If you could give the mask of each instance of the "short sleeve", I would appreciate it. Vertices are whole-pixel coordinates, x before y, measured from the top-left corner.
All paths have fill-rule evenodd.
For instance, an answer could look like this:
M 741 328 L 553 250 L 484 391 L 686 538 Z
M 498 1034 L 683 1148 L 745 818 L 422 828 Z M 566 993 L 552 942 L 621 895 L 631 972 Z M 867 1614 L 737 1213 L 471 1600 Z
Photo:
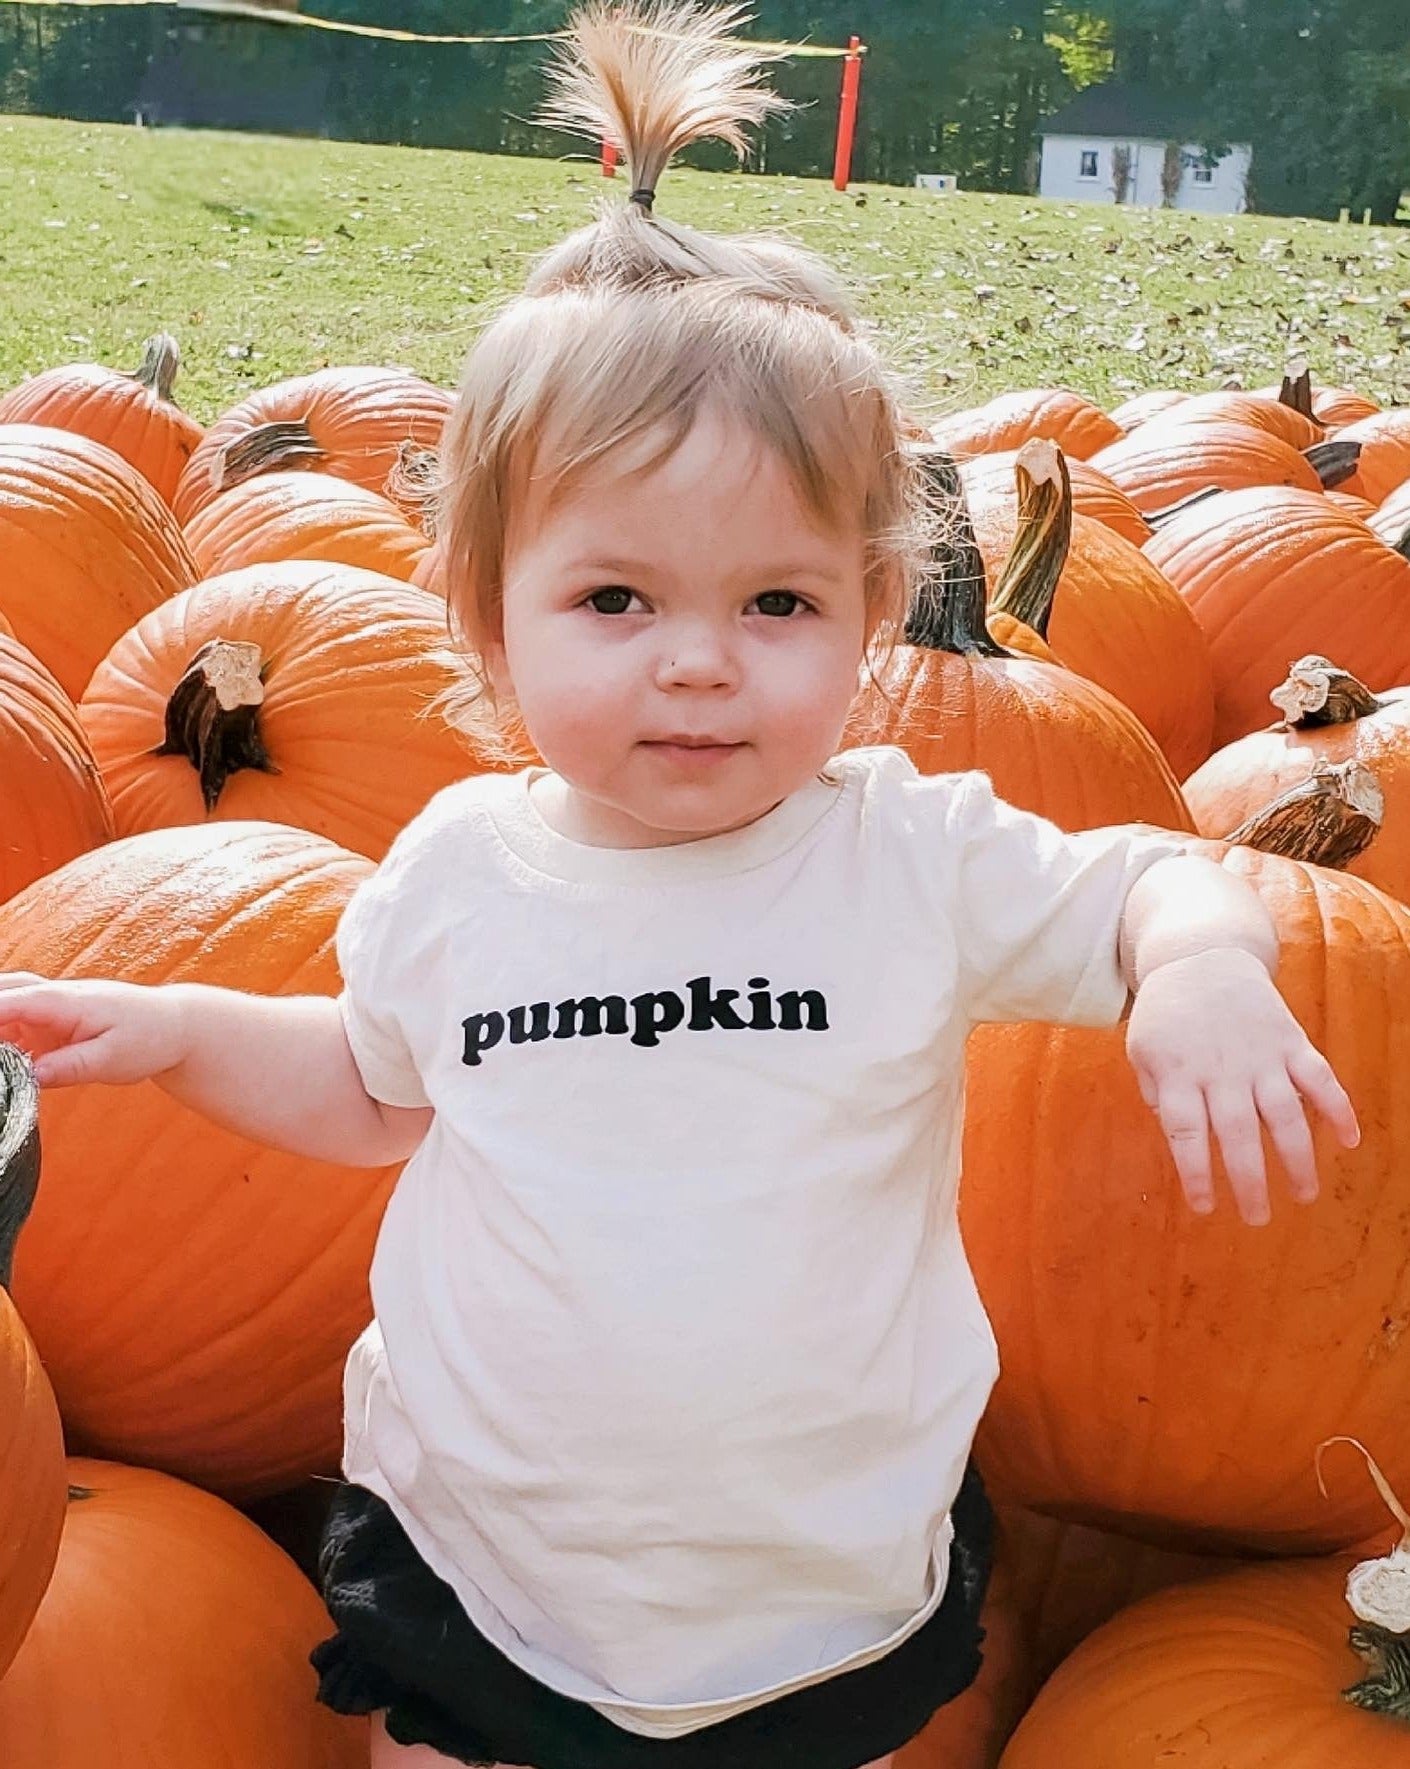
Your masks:
M 388 1104 L 412 1109 L 430 1104 L 395 1009 L 399 993 L 396 930 L 405 926 L 406 904 L 399 902 L 393 877 L 385 863 L 357 887 L 345 908 L 336 932 L 336 953 L 343 984 L 338 1003 L 348 1042 L 369 1096 Z
M 1080 1026 L 1113 1026 L 1122 1018 L 1129 992 L 1119 961 L 1120 926 L 1126 899 L 1139 877 L 1155 863 L 1186 851 L 1180 838 L 1134 827 L 1106 828 L 1068 835 L 1041 817 L 1016 809 L 996 797 L 986 775 L 968 774 L 953 806 L 951 832 L 955 862 L 954 930 L 970 1019 L 975 1023 L 1033 1020 Z

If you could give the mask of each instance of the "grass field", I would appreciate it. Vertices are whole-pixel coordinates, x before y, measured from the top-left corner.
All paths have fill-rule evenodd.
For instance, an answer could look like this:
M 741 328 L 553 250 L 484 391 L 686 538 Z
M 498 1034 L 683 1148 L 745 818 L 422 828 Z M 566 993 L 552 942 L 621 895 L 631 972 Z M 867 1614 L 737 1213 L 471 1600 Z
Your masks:
M 55 362 L 83 359 L 134 367 L 141 339 L 160 327 L 175 332 L 184 350 L 181 401 L 204 421 L 250 388 L 330 363 L 399 362 L 450 385 L 488 302 L 518 286 L 530 255 L 589 217 L 605 186 L 594 165 L 199 132 L 156 131 L 16 117 L 0 119 L 0 254 L 5 323 L 0 335 L 0 387 Z M 673 172 L 660 207 L 671 216 L 715 229 L 782 229 L 827 254 L 846 274 L 934 411 L 953 408 L 1015 386 L 1064 383 L 1109 406 L 1145 387 L 1255 386 L 1277 376 L 1290 355 L 1305 354 L 1318 379 L 1355 386 L 1382 401 L 1410 404 L 1410 231 L 1261 218 L 1218 219 L 970 194 L 945 198 L 879 186 L 839 195 L 822 182 Z

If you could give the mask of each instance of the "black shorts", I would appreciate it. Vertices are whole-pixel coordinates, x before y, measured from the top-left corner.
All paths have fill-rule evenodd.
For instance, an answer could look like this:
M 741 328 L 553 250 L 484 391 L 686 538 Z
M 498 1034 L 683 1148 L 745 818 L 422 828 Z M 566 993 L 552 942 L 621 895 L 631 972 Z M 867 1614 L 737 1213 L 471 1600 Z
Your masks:
M 674 1739 L 653 1739 L 625 1730 L 587 1704 L 552 1690 L 525 1673 L 474 1628 L 452 1589 L 423 1562 L 384 1501 L 353 1483 L 341 1487 L 328 1514 L 318 1559 L 323 1595 L 338 1631 L 311 1653 L 322 1702 L 340 1713 L 361 1715 L 384 1709 L 387 1734 L 401 1745 L 424 1744 L 463 1764 L 526 1764 L 541 1769 L 856 1769 L 900 1747 L 922 1729 L 936 1709 L 962 1693 L 979 1673 L 983 1633 L 979 1620 L 992 1557 L 992 1515 L 978 1474 L 971 1464 L 953 1508 L 954 1537 L 947 1588 L 939 1608 L 919 1629 L 883 1658 Z

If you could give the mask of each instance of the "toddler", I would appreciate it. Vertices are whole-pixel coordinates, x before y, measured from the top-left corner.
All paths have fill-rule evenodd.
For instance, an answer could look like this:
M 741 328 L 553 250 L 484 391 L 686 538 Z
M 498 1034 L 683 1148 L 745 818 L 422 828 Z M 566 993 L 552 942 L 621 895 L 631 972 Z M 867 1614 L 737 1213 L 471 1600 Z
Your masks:
M 1113 1027 L 1130 1006 L 1128 1050 L 1196 1211 L 1213 1210 L 1210 1128 L 1245 1220 L 1266 1221 L 1265 1125 L 1299 1200 L 1317 1192 L 1306 1099 L 1348 1144 L 1358 1136 L 1351 1105 L 1271 982 L 1278 942 L 1248 887 L 1157 833 L 1106 829 L 1073 837 L 997 801 L 983 774 L 923 778 L 895 747 L 835 753 L 863 665 L 895 641 L 935 536 L 935 508 L 889 376 L 822 265 L 784 241 L 713 238 L 655 216 L 656 184 L 675 149 L 709 133 L 734 142 L 775 104 L 729 37 L 739 8 L 610 2 L 577 17 L 555 114 L 625 142 L 632 196 L 551 252 L 475 345 L 445 441 L 441 550 L 451 629 L 466 663 L 449 715 L 504 753 L 542 760 L 445 789 L 403 831 L 341 918 L 339 999 L 269 999 L 204 987 L 0 977 L 0 1031 L 33 1049 L 43 1085 L 151 1080 L 209 1117 L 276 1146 L 342 1163 L 406 1163 L 385 1213 L 370 1278 L 375 1315 L 346 1364 L 344 1472 L 320 1558 L 334 1634 L 314 1651 L 320 1699 L 344 1713 L 374 1713 L 374 1766 L 500 1763 L 567 1769 L 878 1769 L 978 1672 L 990 1517 L 969 1453 L 998 1359 L 956 1228 L 964 1045 L 974 1023 L 1024 1019 Z

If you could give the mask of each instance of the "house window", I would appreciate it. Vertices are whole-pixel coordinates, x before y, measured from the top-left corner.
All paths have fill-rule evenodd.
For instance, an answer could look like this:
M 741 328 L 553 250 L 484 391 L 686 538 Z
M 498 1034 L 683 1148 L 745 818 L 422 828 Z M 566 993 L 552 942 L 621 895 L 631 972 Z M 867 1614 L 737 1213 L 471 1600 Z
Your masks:
M 1208 185 L 1213 183 L 1214 175 L 1214 168 L 1207 164 L 1197 164 L 1193 171 L 1193 181 L 1197 184 L 1203 184 Z
M 1098 150 L 1082 150 L 1080 158 L 1080 177 L 1094 179 L 1098 177 Z

